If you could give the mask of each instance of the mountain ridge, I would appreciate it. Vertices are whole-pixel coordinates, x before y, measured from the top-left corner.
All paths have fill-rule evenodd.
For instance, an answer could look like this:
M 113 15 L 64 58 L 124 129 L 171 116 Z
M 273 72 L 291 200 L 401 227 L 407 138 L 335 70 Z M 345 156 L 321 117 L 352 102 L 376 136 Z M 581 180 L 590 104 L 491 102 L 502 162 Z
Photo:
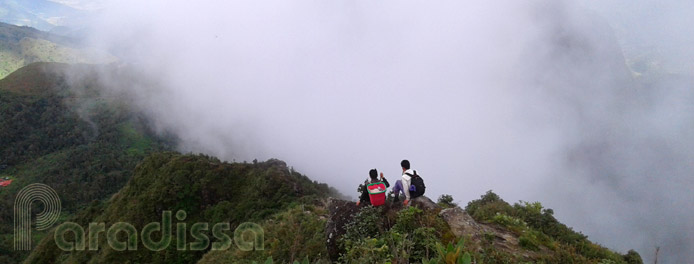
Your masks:
M 178 237 L 173 234 L 169 246 L 160 251 L 149 251 L 139 238 L 137 251 L 118 251 L 109 246 L 105 237 L 100 235 L 99 251 L 63 251 L 57 246 L 54 235 L 57 227 L 47 232 L 35 232 L 33 252 L 12 251 L 11 209 L 0 212 L 0 229 L 4 235 L 0 241 L 0 261 L 8 263 L 106 263 L 110 262 L 185 263 L 250 263 L 271 258 L 284 262 L 306 259 L 312 263 L 390 261 L 440 263 L 434 259 L 448 253 L 435 253 L 438 245 L 463 240 L 460 250 L 478 261 L 489 263 L 527 261 L 537 263 L 643 263 L 637 253 L 619 254 L 591 242 L 583 235 L 560 223 L 552 216 L 553 212 L 537 203 L 509 204 L 491 192 L 467 204 L 464 211 L 444 199 L 435 204 L 427 199 L 415 199 L 409 208 L 389 201 L 385 207 L 357 207 L 328 185 L 314 181 L 278 160 L 228 163 L 211 156 L 172 152 L 174 143 L 161 138 L 148 127 L 149 121 L 120 98 L 104 92 L 95 74 L 115 68 L 108 66 L 98 69 L 88 65 L 73 65 L 54 63 L 35 63 L 20 69 L 0 82 L 0 150 L 3 154 L 1 164 L 7 165 L 0 173 L 17 176 L 15 182 L 7 188 L 0 189 L 1 208 L 11 208 L 17 191 L 30 183 L 43 182 L 57 191 L 64 206 L 61 223 L 74 222 L 86 228 L 93 222 L 111 226 L 118 222 L 131 223 L 139 233 L 148 223 L 163 222 L 164 212 L 186 213 L 173 223 L 229 223 L 229 231 L 248 221 L 261 226 L 265 233 L 265 251 L 246 251 L 233 247 L 223 251 L 203 250 L 177 250 Z M 332 232 L 336 227 L 344 231 L 342 235 Z
M 40 31 L 30 27 L 12 25 L 0 22 L 0 80 L 16 70 L 36 62 L 50 62 L 71 63 L 76 64 L 81 63 L 102 64 L 115 62 L 117 59 L 111 55 L 101 51 L 84 47 L 75 39 L 46 32 Z

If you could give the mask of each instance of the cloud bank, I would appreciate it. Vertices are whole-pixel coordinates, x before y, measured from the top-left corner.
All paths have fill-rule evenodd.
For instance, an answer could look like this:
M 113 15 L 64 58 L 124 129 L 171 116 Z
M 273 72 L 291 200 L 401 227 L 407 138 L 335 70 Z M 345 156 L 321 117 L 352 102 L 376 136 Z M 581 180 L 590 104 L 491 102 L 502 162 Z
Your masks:
M 443 1 L 432 3 L 409 1 L 356 2 L 352 1 L 123 1 L 107 1 L 90 28 L 90 44 L 110 50 L 132 69 L 148 78 L 154 85 L 111 85 L 132 92 L 134 102 L 150 114 L 160 128 L 172 131 L 181 138 L 181 150 L 208 153 L 227 160 L 284 159 L 295 168 L 352 196 L 371 168 L 377 168 L 393 181 L 400 175 L 399 160 L 407 158 L 426 180 L 430 198 L 447 192 L 464 203 L 492 189 L 508 200 L 537 200 L 554 209 L 558 218 L 601 244 L 623 252 L 635 247 L 648 262 L 656 245 L 661 247 L 661 263 L 682 263 L 694 256 L 693 212 L 694 120 L 692 77 L 652 67 L 638 71 L 623 54 L 624 45 L 639 51 L 639 42 L 658 29 L 684 23 L 676 19 L 663 20 L 642 32 L 633 28 L 642 21 L 615 9 L 620 2 L 587 2 L 581 5 L 560 1 Z M 691 51 L 690 47 L 678 46 L 658 55 L 665 61 Z M 675 32 L 671 36 L 686 44 Z

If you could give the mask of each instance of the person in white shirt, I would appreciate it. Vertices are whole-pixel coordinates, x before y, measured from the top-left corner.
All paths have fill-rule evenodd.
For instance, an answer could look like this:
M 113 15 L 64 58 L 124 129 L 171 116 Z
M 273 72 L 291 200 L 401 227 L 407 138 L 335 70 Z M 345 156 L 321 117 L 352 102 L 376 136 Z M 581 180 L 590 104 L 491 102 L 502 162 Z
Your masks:
M 410 164 L 408 160 L 401 160 L 401 166 L 403 171 L 401 180 L 397 180 L 394 185 L 393 190 L 395 197 L 395 202 L 399 202 L 399 195 L 402 193 L 405 197 L 403 204 L 406 205 L 408 204 L 411 198 L 410 190 L 411 186 L 411 181 L 412 177 L 409 175 L 413 175 L 414 173 L 412 169 L 410 169 Z

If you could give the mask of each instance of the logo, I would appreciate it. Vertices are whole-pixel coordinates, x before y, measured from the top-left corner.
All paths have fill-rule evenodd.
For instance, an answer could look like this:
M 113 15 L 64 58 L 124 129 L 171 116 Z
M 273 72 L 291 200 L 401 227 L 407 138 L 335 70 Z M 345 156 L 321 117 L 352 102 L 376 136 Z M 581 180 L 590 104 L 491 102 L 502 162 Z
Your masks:
M 36 183 L 27 186 L 20 190 L 15 199 L 14 210 L 14 250 L 32 250 L 31 240 L 32 212 L 35 202 L 39 202 L 43 204 L 43 210 L 36 215 L 36 230 L 46 230 L 52 227 L 58 219 L 61 211 L 61 201 L 56 192 L 50 187 L 44 184 Z
M 210 223 L 202 222 L 195 223 L 190 226 L 183 221 L 188 217 L 184 210 L 178 210 L 174 216 L 179 221 L 173 226 L 172 211 L 162 211 L 161 222 L 152 222 L 144 225 L 140 233 L 133 224 L 125 222 L 117 222 L 108 227 L 104 222 L 96 223 L 89 223 L 87 230 L 75 222 L 66 222 L 57 226 L 54 232 L 54 240 L 57 247 L 64 251 L 99 250 L 99 235 L 104 236 L 108 246 L 117 251 L 138 250 L 139 240 L 145 248 L 152 251 L 159 251 L 171 248 L 174 235 L 176 239 L 175 246 L 176 250 L 181 251 L 190 250 L 195 251 L 210 250 L 226 250 L 230 248 L 233 242 L 241 251 L 264 250 L 264 232 L 263 227 L 255 223 L 247 222 L 242 223 L 236 227 L 233 233 L 233 238 L 226 232 L 231 230 L 230 222 L 216 223 L 210 227 Z M 32 209 L 40 208 L 36 202 L 40 202 L 43 206 L 43 210 L 36 215 L 35 228 L 40 231 L 48 230 L 56 223 L 61 212 L 61 201 L 56 192 L 51 187 L 44 184 L 37 183 L 24 187 L 17 195 L 15 201 L 15 211 L 14 246 L 15 250 L 31 250 L 32 214 Z M 188 234 L 193 238 L 187 244 Z M 161 238 L 157 240 L 153 239 L 153 235 Z M 211 240 L 209 233 L 213 236 Z

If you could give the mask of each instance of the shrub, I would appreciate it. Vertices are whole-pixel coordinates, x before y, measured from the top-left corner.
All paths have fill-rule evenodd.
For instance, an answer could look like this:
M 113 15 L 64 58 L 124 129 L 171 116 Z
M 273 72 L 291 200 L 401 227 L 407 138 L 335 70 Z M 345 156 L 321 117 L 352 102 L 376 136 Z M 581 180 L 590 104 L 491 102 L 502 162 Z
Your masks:
M 457 207 L 458 205 L 458 204 L 453 202 L 454 200 L 452 196 L 447 194 L 442 194 L 438 199 L 437 204 L 442 207 L 445 208 L 450 208 Z
M 345 226 L 345 234 L 341 239 L 345 245 L 342 246 L 350 246 L 349 243 L 369 238 L 379 237 L 383 230 L 383 220 L 382 222 L 383 215 L 381 207 L 366 206 L 362 208 L 354 217 L 352 221 Z
M 422 215 L 423 211 L 417 207 L 411 206 L 398 212 L 396 222 L 392 229 L 397 232 L 403 233 L 407 233 L 421 226 L 417 218 Z
M 387 218 L 383 216 L 380 207 L 366 206 L 357 213 L 352 221 L 345 226 L 346 233 L 341 239 L 345 252 L 341 255 L 340 260 L 347 263 L 381 263 L 392 261 L 396 263 L 416 263 L 428 258 L 434 254 L 436 245 L 441 241 L 442 235 L 451 232 L 446 229 L 447 225 L 435 213 L 431 214 L 415 207 L 408 207 L 396 213 L 393 225 L 388 231 L 383 223 Z
M 641 257 L 637 252 L 633 250 L 629 250 L 627 254 L 623 256 L 625 262 L 629 264 L 642 264 L 643 262 L 642 258 Z
M 503 213 L 509 216 L 513 208 L 496 194 L 490 190 L 485 193 L 480 199 L 471 201 L 468 204 L 465 209 L 468 214 L 478 221 L 487 222 L 493 218 L 497 213 Z

